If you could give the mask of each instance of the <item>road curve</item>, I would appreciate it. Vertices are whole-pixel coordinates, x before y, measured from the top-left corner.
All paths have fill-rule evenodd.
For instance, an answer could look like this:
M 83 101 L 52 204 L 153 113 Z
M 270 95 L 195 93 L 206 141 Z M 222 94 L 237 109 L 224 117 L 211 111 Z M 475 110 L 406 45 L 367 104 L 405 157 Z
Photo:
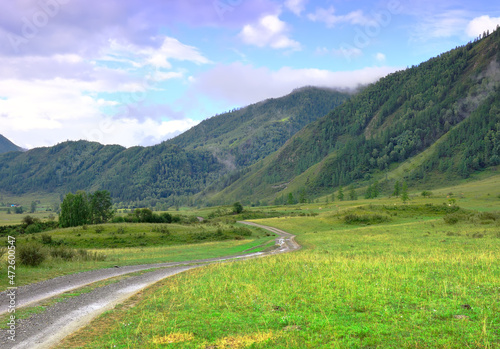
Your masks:
M 97 270 L 64 276 L 21 287 L 16 290 L 16 298 L 17 308 L 35 304 L 41 301 L 80 287 L 113 277 L 154 268 L 156 269 L 137 276 L 133 276 L 66 300 L 49 307 L 44 312 L 34 315 L 28 319 L 16 322 L 15 341 L 10 340 L 8 330 L 0 330 L 0 347 L 7 349 L 37 349 L 52 348 L 65 337 L 86 325 L 93 319 L 105 311 L 112 308 L 146 287 L 155 283 L 164 278 L 211 263 L 259 257 L 280 253 L 295 251 L 302 247 L 294 240 L 295 236 L 280 229 L 250 222 L 240 221 L 239 223 L 260 227 L 278 235 L 276 243 L 279 247 L 271 251 L 217 258 L 191 261 L 130 266 Z M 0 315 L 7 310 L 8 293 L 3 291 L 0 295 Z

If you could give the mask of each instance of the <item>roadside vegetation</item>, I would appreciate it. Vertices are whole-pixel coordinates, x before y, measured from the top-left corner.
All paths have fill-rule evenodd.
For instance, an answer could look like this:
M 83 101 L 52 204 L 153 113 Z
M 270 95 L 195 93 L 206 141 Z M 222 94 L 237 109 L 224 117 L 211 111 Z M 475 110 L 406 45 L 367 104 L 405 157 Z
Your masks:
M 191 215 L 176 214 L 167 212 L 154 212 L 146 207 L 115 215 L 110 205 L 109 194 L 101 192 L 90 194 L 79 192 L 75 194 L 68 194 L 63 200 L 61 216 L 65 217 L 62 221 L 44 220 L 30 215 L 24 216 L 20 224 L 4 226 L 0 226 L 0 246 L 7 246 L 8 235 L 16 238 L 16 287 L 67 274 L 95 269 L 125 265 L 169 262 L 194 260 L 257 252 L 271 247 L 274 235 L 258 228 L 237 224 L 236 220 L 246 213 L 239 202 L 227 209 L 219 208 L 204 218 Z M 6 269 L 7 265 L 6 247 L 0 249 L 0 271 Z M 0 282 L 0 290 L 7 289 L 9 278 L 2 278 Z M 252 217 L 264 217 L 256 213 Z M 96 223 L 112 220 L 112 223 Z M 59 228 L 58 225 L 71 227 Z M 85 210 L 78 210 L 83 205 Z

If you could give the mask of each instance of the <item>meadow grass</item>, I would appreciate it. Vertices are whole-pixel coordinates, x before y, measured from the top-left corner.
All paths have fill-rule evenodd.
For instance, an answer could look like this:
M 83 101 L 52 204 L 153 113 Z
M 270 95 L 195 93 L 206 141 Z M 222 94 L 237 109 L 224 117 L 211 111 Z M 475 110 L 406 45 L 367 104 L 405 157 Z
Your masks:
M 52 238 L 52 243 L 57 244 L 62 241 L 65 246 L 77 248 L 97 246 L 101 248 L 88 248 L 87 251 L 106 256 L 104 260 L 99 261 L 91 260 L 87 261 L 75 259 L 67 261 L 49 256 L 40 266 L 34 267 L 16 264 L 16 287 L 64 275 L 96 269 L 111 267 L 118 265 L 130 265 L 185 261 L 221 257 L 244 253 L 251 249 L 248 253 L 253 253 L 268 247 L 266 243 L 274 239 L 273 235 L 264 233 L 262 230 L 249 227 L 253 234 L 242 239 L 226 239 L 222 241 L 215 241 L 201 242 L 195 239 L 193 243 L 169 242 L 162 238 L 165 234 L 154 228 L 159 225 L 147 224 L 110 224 L 100 233 L 95 232 L 96 226 L 60 229 L 45 233 Z M 198 228 L 187 225 L 169 225 L 167 225 L 172 235 L 179 234 L 195 234 L 199 229 L 199 232 L 215 231 L 220 228 L 229 229 L 227 225 L 216 224 L 210 227 Z M 32 235 L 18 237 L 18 245 L 34 241 L 40 242 L 42 234 L 30 234 Z M 137 247 L 116 247 L 107 241 L 117 241 L 113 237 L 123 235 L 119 238 L 130 242 L 123 245 L 131 245 Z M 7 275 L 6 253 L 0 260 L 0 275 Z M 0 281 L 0 290 L 7 289 L 9 279 L 4 276 Z M 121 229 L 125 230 L 120 235 L 115 232 Z M 146 240 L 145 246 L 140 245 Z
M 468 348 L 494 348 L 500 346 L 500 264 L 497 257 L 500 246 L 500 226 L 496 221 L 445 223 L 442 214 L 425 213 L 425 207 L 399 211 L 389 222 L 367 225 L 345 224 L 342 217 L 354 208 L 322 209 L 318 217 L 293 217 L 255 220 L 262 224 L 278 227 L 297 235 L 297 241 L 305 247 L 300 252 L 245 261 L 212 265 L 190 271 L 164 280 L 136 296 L 120 307 L 103 315 L 86 328 L 64 341 L 60 348 L 84 347 L 89 348 L 159 348 L 167 346 L 173 348 Z M 381 207 L 361 207 L 353 210 L 380 211 Z

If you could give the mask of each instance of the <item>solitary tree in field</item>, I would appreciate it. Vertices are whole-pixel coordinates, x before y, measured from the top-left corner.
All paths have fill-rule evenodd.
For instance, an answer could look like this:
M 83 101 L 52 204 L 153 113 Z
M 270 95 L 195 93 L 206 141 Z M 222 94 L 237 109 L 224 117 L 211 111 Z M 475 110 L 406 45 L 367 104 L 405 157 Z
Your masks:
M 235 202 L 233 205 L 233 212 L 237 214 L 241 213 L 242 211 L 243 213 L 243 207 L 241 203 L 239 202 Z

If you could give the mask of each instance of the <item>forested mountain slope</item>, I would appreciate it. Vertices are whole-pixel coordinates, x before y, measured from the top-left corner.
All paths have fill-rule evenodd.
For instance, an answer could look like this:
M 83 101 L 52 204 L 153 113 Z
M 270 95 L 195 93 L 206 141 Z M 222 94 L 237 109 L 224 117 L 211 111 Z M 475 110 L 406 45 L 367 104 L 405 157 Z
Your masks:
M 220 159 L 233 168 L 242 168 L 252 164 L 279 149 L 285 142 L 306 125 L 325 115 L 349 98 L 348 94 L 332 90 L 313 87 L 305 87 L 297 90 L 284 97 L 266 100 L 243 108 L 209 118 L 168 142 L 187 149 L 202 149 L 209 150 Z
M 304 88 L 282 98 L 268 100 L 233 112 L 215 116 L 195 127 L 177 139 L 167 141 L 153 147 L 133 147 L 128 149 L 115 145 L 103 145 L 88 141 L 65 142 L 52 147 L 38 148 L 25 152 L 13 152 L 0 155 L 0 191 L 17 195 L 21 195 L 31 192 L 58 192 L 63 194 L 80 190 L 109 190 L 115 202 L 138 206 L 162 207 L 180 204 L 193 204 L 190 197 L 225 175 L 254 162 L 277 149 L 302 127 L 311 121 L 317 119 L 348 98 L 347 94 L 316 88 Z
M 252 200 L 267 199 L 298 189 L 292 182 L 313 167 L 300 190 L 314 196 L 354 182 L 367 181 L 425 150 L 445 135 L 447 136 L 430 156 L 417 168 L 406 174 L 406 180 L 419 179 L 437 172 L 445 172 L 452 176 L 466 177 L 474 171 L 500 164 L 500 54 L 500 29 L 488 36 L 443 54 L 419 65 L 390 75 L 373 84 L 324 117 L 306 127 L 289 140 L 281 149 L 264 161 L 265 166 L 253 166 L 251 171 L 220 193 L 204 193 L 215 203 L 242 197 Z
M 0 157 L 0 187 L 5 192 L 20 195 L 30 192 L 74 192 L 78 190 L 92 190 L 105 189 L 110 191 L 115 201 L 155 206 L 158 201 L 169 199 L 168 204 L 174 204 L 179 197 L 193 194 L 204 188 L 208 182 L 217 178 L 224 167 L 207 151 L 186 151 L 174 145 L 161 144 L 153 147 L 135 147 L 127 149 L 115 145 L 105 146 L 95 142 L 78 141 L 76 142 L 65 142 L 52 147 L 38 148 L 22 153 L 13 152 L 4 154 Z
M 12 151 L 23 151 L 23 149 L 22 148 L 17 146 L 4 136 L 0 135 L 0 154 Z

